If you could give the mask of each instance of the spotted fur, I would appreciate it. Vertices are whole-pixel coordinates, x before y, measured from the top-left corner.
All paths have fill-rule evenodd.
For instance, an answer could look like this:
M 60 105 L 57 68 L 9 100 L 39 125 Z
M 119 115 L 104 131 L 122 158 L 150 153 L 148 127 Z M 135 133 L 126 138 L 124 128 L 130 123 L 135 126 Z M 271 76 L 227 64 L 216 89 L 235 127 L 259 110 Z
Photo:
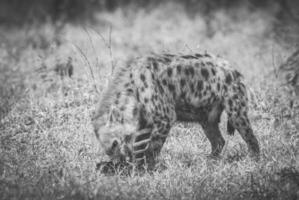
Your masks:
M 233 134 L 237 130 L 247 144 L 252 156 L 259 157 L 259 143 L 253 133 L 248 116 L 248 101 L 246 87 L 242 80 L 242 75 L 237 71 L 231 68 L 229 63 L 221 58 L 206 53 L 204 54 L 182 55 L 163 54 L 159 55 L 153 55 L 136 59 L 130 62 L 127 66 L 120 68 L 113 78 L 104 94 L 99 107 L 93 119 L 93 123 L 96 135 L 108 155 L 117 162 L 124 160 L 135 162 L 143 161 L 152 162 L 159 153 L 166 139 L 171 128 L 176 121 L 191 121 L 200 123 L 211 144 L 212 150 L 211 155 L 217 157 L 221 152 L 225 143 L 218 126 L 221 114 L 225 110 L 228 116 L 227 128 L 228 134 Z

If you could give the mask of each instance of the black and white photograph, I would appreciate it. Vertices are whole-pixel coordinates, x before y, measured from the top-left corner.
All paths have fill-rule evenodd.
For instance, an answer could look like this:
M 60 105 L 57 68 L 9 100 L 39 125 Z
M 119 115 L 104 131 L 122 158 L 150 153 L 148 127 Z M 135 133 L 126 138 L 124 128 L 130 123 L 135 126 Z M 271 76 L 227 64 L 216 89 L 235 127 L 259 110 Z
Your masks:
M 277 200 L 299 200 L 299 1 L 293 0 L 22 0 L 0 0 L 0 200 Z

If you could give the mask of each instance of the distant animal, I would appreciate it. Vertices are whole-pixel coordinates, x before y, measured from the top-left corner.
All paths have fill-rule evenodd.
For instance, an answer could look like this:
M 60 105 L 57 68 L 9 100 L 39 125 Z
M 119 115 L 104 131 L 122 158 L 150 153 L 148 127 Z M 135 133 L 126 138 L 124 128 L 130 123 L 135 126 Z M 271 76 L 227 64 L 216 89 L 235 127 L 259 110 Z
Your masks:
M 59 63 L 55 66 L 54 70 L 58 76 L 59 75 L 61 78 L 65 77 L 69 77 L 71 78 L 73 74 L 74 69 L 73 68 L 72 59 L 73 58 L 69 57 L 67 63 Z
M 258 141 L 253 132 L 248 116 L 248 100 L 246 88 L 242 75 L 229 64 L 226 60 L 208 53 L 198 53 L 193 55 L 154 54 L 132 60 L 125 66 L 119 68 L 106 89 L 92 119 L 95 134 L 100 146 L 110 158 L 112 163 L 132 162 L 139 165 L 146 163 L 154 167 L 156 155 L 158 156 L 171 128 L 176 121 L 190 121 L 200 123 L 211 145 L 211 157 L 219 157 L 225 143 L 218 126 L 222 112 L 226 111 L 228 117 L 227 126 L 227 131 L 231 136 L 236 129 L 247 144 L 251 156 L 258 160 L 260 151 Z

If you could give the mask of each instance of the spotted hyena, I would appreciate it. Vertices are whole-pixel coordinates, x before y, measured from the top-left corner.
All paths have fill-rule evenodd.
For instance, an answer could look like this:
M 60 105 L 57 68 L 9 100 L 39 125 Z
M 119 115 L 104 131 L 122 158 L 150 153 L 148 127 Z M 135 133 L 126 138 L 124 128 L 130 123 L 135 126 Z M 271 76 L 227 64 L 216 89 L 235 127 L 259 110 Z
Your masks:
M 103 94 L 101 102 L 93 118 L 93 124 L 96 136 L 101 146 L 114 162 L 126 161 L 143 163 L 142 161 L 152 162 L 159 153 L 168 135 L 171 128 L 176 121 L 191 121 L 200 123 L 211 144 L 211 156 L 216 157 L 221 153 L 225 143 L 218 126 L 223 109 L 228 115 L 227 128 L 228 134 L 232 135 L 236 129 L 245 141 L 252 156 L 259 158 L 259 144 L 253 133 L 248 116 L 248 101 L 246 88 L 242 80 L 242 75 L 237 71 L 231 68 L 228 62 L 219 57 L 204 53 L 205 54 L 181 55 L 174 55 L 170 54 L 154 55 L 135 59 L 117 71 Z

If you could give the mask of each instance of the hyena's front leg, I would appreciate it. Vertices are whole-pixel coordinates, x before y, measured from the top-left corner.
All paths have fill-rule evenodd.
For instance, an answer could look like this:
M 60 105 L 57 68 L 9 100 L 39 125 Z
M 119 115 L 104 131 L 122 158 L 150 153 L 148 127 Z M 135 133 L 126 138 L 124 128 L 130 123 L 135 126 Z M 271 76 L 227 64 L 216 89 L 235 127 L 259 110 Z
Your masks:
M 171 122 L 166 120 L 160 119 L 158 120 L 154 120 L 154 122 L 152 125 L 152 131 L 148 133 L 144 133 L 137 136 L 133 144 L 133 149 L 134 161 L 135 161 L 137 165 L 141 165 L 146 164 L 149 168 L 153 168 L 155 164 L 155 160 L 158 155 L 159 155 L 162 148 L 164 144 L 170 130 L 171 124 Z
M 149 149 L 147 153 L 147 163 L 150 164 L 154 164 L 155 162 L 156 157 L 159 156 L 159 155 L 164 144 L 169 133 L 171 127 L 171 123 L 169 121 L 163 120 L 158 120 L 160 121 L 156 121 L 153 127 L 154 127 L 152 134 L 152 138 L 150 144 Z
M 147 137 L 143 135 L 137 137 L 133 143 L 133 150 L 135 161 L 138 165 L 146 164 L 149 166 L 155 166 L 155 158 L 159 155 L 162 148 L 164 144 L 169 132 L 172 125 L 176 119 L 175 105 L 172 94 L 168 93 L 166 88 L 163 88 L 159 82 L 155 82 L 155 84 L 147 86 L 149 89 L 139 93 L 140 104 L 139 109 L 139 130 L 150 127 L 152 130 L 148 136 L 151 137 Z M 145 138 L 150 139 L 145 142 Z M 137 152 L 136 150 L 137 146 L 139 146 Z M 139 144 L 143 144 L 142 146 Z

